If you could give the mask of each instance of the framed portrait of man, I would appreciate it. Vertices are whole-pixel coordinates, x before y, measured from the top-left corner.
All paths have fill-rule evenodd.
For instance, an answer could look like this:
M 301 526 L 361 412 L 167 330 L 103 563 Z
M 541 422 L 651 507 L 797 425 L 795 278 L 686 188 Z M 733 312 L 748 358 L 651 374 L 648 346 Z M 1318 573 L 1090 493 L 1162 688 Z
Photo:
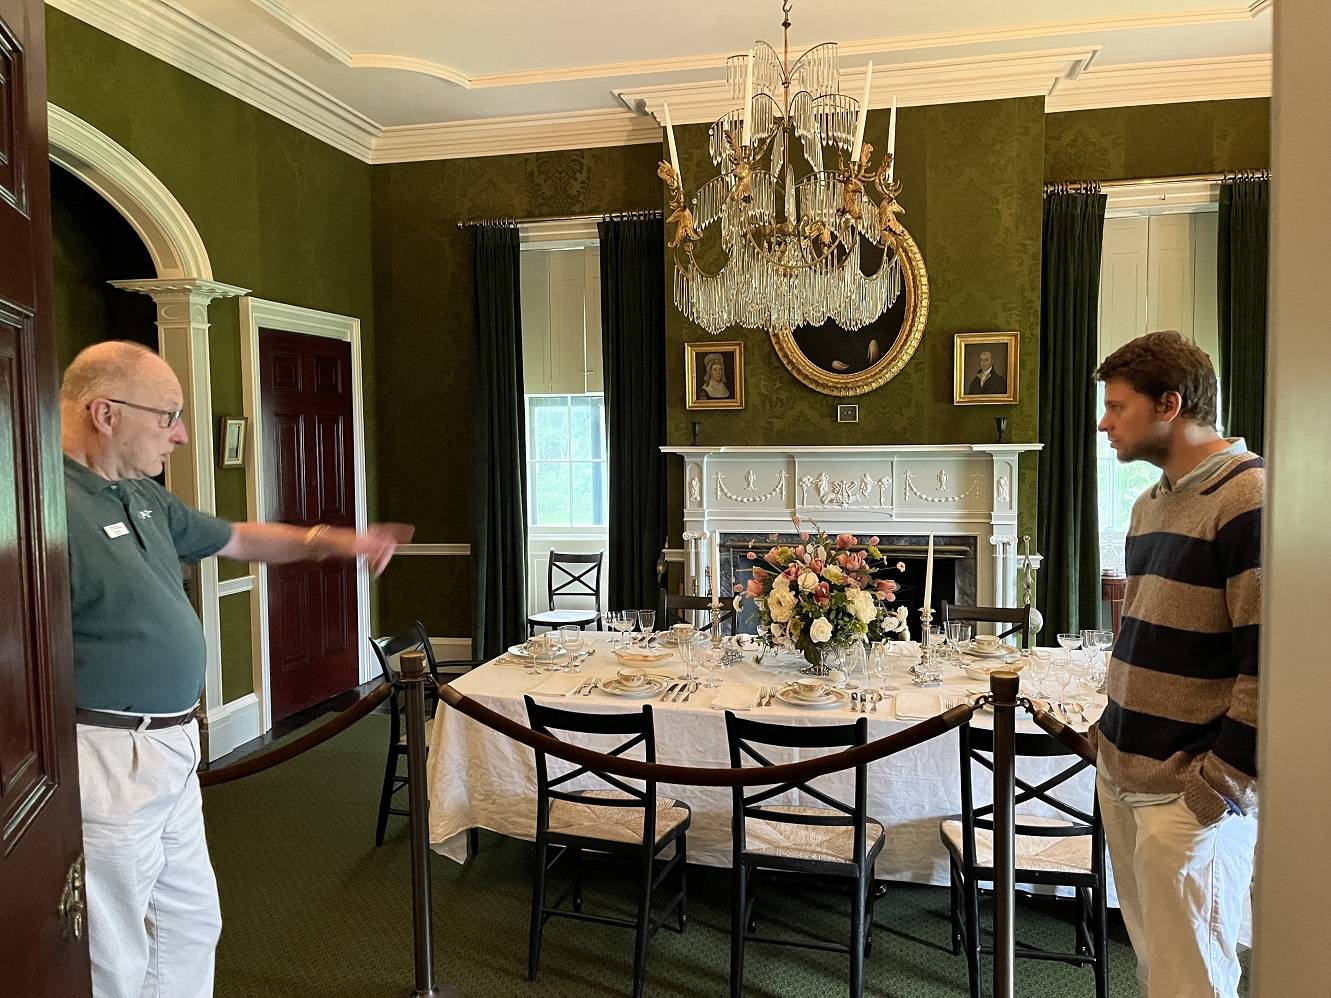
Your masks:
M 956 334 L 954 341 L 954 404 L 981 404 L 1016 403 L 1019 398 L 1019 334 L 1015 332 L 977 332 Z
M 693 410 L 708 409 L 744 409 L 744 397 L 743 341 L 716 342 L 711 340 L 685 343 L 686 407 Z

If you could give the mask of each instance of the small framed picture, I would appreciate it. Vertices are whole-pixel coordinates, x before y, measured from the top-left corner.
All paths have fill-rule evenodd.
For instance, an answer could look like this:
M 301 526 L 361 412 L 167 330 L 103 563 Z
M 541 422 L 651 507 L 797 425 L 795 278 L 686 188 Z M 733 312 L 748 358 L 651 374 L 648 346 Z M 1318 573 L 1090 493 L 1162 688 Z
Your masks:
M 976 332 L 956 334 L 954 340 L 954 404 L 980 404 L 1017 403 L 1019 396 L 1019 332 Z
M 685 343 L 686 408 L 691 410 L 710 409 L 744 409 L 744 395 L 743 341 L 703 341 Z
M 837 422 L 850 423 L 859 421 L 859 404 L 839 404 L 837 407 Z
M 222 417 L 221 424 L 219 455 L 219 465 L 223 468 L 235 468 L 244 466 L 246 430 L 246 417 Z

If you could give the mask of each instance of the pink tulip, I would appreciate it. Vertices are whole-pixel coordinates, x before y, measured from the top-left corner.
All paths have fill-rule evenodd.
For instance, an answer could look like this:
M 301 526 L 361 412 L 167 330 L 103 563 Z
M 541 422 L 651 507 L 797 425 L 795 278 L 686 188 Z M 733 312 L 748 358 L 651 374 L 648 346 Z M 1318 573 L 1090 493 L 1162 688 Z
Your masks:
M 750 579 L 746 585 L 747 594 L 752 597 L 760 597 L 764 595 L 765 589 L 761 581 L 754 579 Z
M 896 598 L 895 594 L 889 592 L 885 597 L 886 602 L 895 602 Z
M 780 555 L 779 549 L 773 546 L 764 557 L 767 562 L 775 564 L 779 561 Z
M 857 542 L 855 537 L 851 534 L 847 533 L 842 533 L 837 535 L 836 540 L 836 547 L 841 550 L 847 550 Z
M 752 571 L 752 578 L 762 581 L 768 578 L 770 573 L 760 568 L 755 567 Z
M 757 559 L 757 555 L 755 551 L 750 551 L 746 553 L 747 560 L 753 561 Z
M 794 562 L 786 568 L 782 574 L 791 581 L 797 580 L 802 567 L 798 562 Z
M 877 535 L 871 536 L 868 541 L 868 544 L 875 547 L 879 545 L 881 539 Z
M 801 519 L 797 513 L 792 516 L 792 521 L 795 527 L 800 527 Z
M 821 573 L 826 566 L 824 561 L 814 558 L 809 565 L 810 570 L 816 574 Z
M 876 585 L 877 591 L 886 595 L 890 595 L 896 592 L 898 584 L 891 580 L 880 580 Z
M 815 602 L 821 605 L 825 605 L 830 602 L 830 587 L 828 583 L 821 581 L 815 589 L 813 594 Z

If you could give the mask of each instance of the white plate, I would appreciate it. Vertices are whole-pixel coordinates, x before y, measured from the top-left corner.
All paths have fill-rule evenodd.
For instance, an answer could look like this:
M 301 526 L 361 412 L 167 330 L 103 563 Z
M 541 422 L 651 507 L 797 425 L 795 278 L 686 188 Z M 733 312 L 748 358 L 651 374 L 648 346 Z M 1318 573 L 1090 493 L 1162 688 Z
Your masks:
M 538 656 L 535 654 L 523 644 L 508 647 L 508 654 L 516 658 L 544 662 L 551 662 L 568 656 L 568 651 L 562 649 L 553 655 Z
M 671 680 L 666 677 L 649 677 L 648 681 L 640 686 L 628 687 L 623 685 L 617 677 L 609 677 L 598 680 L 597 684 L 598 688 L 611 695 L 622 697 L 639 699 L 661 693 L 667 686 Z
M 793 687 L 787 687 L 777 692 L 777 697 L 784 702 L 793 706 L 812 709 L 825 709 L 840 706 L 848 700 L 850 694 L 832 687 L 828 687 L 829 696 L 825 699 L 811 700 L 800 697 Z
M 968 642 L 965 650 L 967 654 L 982 658 L 999 658 L 1017 653 L 1011 647 L 1001 643 L 997 648 L 992 651 L 983 651 L 973 641 Z

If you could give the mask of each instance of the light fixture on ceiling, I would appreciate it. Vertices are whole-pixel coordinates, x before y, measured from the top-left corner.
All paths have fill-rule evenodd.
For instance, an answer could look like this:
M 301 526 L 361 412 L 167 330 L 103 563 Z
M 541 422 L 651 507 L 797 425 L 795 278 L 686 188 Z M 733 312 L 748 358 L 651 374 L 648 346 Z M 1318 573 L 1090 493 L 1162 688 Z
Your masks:
M 671 159 L 657 168 L 670 195 L 668 244 L 675 252 L 674 301 L 685 316 L 713 334 L 735 325 L 775 332 L 832 321 L 851 331 L 872 322 L 894 304 L 903 290 L 903 254 L 917 252 L 900 222 L 899 183 L 894 178 L 896 103 L 893 98 L 887 150 L 876 169 L 871 166 L 872 146 L 863 142 L 873 66 L 869 63 L 861 100 L 840 94 L 837 45 L 833 41 L 810 48 L 792 64 L 789 56 L 790 0 L 784 0 L 783 55 L 764 40 L 726 62 L 731 97 L 744 101 L 710 126 L 708 144 L 711 161 L 721 172 L 701 186 L 687 206 L 668 105 L 663 109 Z M 721 254 L 704 234 L 719 226 Z

